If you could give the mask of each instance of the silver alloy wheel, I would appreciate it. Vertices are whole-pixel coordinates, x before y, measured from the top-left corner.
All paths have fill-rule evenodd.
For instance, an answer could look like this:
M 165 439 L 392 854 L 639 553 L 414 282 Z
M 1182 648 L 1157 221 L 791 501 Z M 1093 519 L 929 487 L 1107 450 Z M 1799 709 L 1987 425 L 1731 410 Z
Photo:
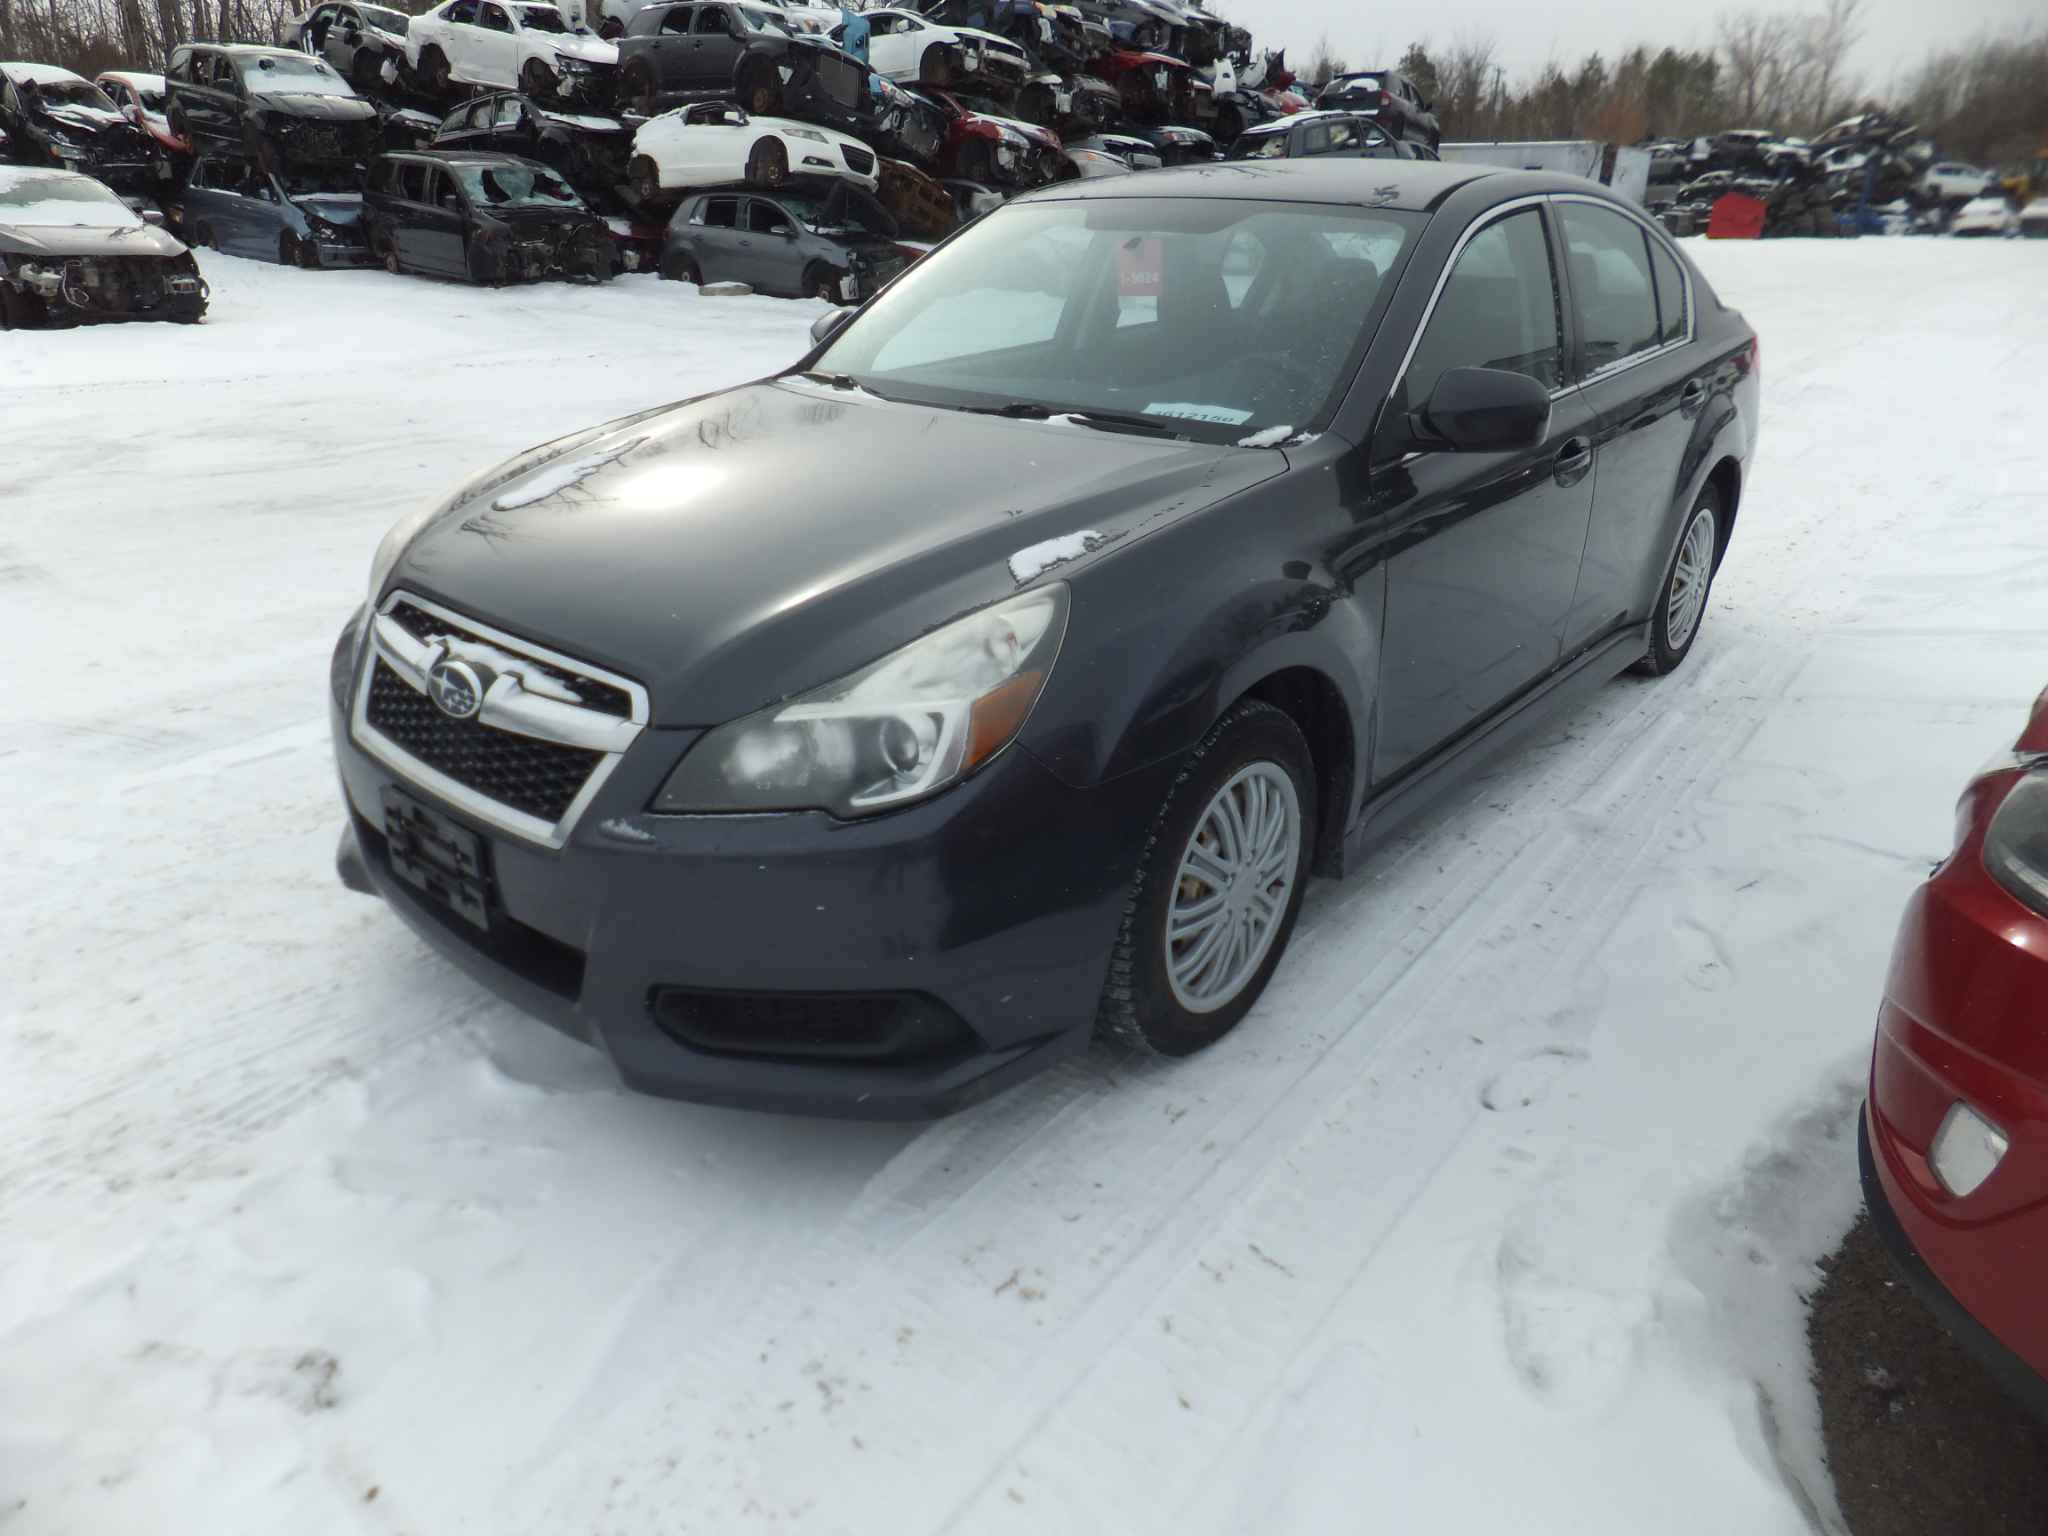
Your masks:
M 1717 533 L 1716 519 L 1711 507 L 1700 507 L 1683 539 L 1675 564 L 1667 600 L 1667 640 L 1672 652 L 1682 651 L 1690 640 L 1702 612 L 1710 580 Z
M 1258 971 L 1277 936 L 1297 879 L 1301 838 L 1300 806 L 1292 778 L 1276 763 L 1261 761 L 1243 768 L 1218 791 L 1200 816 L 1180 859 L 1167 916 L 1165 942 L 1166 974 L 1176 1001 L 1191 1013 L 1209 1013 L 1229 1005 Z

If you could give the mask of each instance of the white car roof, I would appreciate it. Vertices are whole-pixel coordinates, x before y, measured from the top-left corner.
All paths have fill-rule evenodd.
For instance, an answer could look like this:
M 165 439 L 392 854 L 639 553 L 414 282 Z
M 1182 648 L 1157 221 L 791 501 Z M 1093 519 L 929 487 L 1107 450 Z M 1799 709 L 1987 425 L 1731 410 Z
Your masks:
M 72 82 L 85 83 L 82 77 L 67 69 L 52 65 L 24 62 L 0 63 L 0 72 L 18 84 L 31 83 L 39 85 Z

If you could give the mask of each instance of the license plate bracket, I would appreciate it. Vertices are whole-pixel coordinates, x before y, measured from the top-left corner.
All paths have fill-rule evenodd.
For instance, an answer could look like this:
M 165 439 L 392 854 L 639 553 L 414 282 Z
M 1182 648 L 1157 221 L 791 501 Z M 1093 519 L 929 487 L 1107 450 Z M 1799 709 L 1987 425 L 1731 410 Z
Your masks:
M 390 864 L 395 874 L 437 904 L 445 907 L 478 929 L 488 931 L 490 886 L 487 845 L 482 837 L 387 784 L 380 795 Z

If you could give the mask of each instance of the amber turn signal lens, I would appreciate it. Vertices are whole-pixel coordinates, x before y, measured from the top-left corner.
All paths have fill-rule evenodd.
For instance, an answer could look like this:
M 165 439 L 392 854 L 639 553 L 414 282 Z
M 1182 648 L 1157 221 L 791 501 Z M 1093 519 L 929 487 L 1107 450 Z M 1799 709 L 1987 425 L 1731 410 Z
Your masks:
M 1021 727 L 1045 681 L 1043 672 L 1029 671 L 1015 676 L 979 699 L 972 706 L 963 767 L 970 770 L 985 761 L 1014 737 Z

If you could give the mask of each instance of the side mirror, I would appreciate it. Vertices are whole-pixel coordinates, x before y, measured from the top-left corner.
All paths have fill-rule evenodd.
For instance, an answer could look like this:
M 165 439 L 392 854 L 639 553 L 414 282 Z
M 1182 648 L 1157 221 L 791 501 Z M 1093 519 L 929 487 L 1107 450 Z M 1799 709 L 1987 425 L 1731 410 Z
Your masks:
M 779 229 L 780 236 L 787 241 L 794 241 L 797 237 L 797 232 L 794 226 L 786 224 Z
M 836 307 L 816 318 L 810 328 L 810 335 L 814 345 L 822 345 L 850 318 L 852 310 Z
M 1526 375 L 1493 368 L 1462 367 L 1445 370 L 1425 405 L 1410 421 L 1419 446 L 1440 445 L 1459 452 L 1505 452 L 1537 446 L 1548 432 L 1551 409 L 1550 393 L 1542 383 Z

